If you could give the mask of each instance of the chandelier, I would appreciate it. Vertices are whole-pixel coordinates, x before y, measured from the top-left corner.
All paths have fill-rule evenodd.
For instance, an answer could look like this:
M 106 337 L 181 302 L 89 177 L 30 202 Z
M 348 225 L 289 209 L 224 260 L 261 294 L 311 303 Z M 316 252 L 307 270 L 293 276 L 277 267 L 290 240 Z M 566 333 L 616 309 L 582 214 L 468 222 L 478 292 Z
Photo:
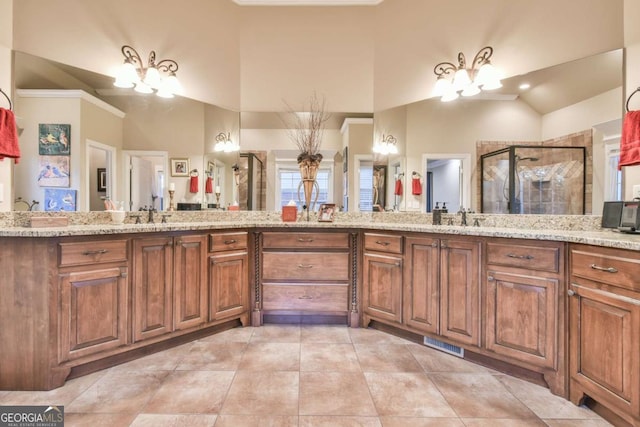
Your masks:
M 488 46 L 481 49 L 475 56 L 470 68 L 467 68 L 466 60 L 462 51 L 458 55 L 458 64 L 457 66 L 449 62 L 441 62 L 434 67 L 434 72 L 437 76 L 437 79 L 433 95 L 441 97 L 441 101 L 446 102 L 455 100 L 461 95 L 467 97 L 473 96 L 484 90 L 492 90 L 502 87 L 498 71 L 491 64 L 490 59 L 493 53 L 493 48 Z
M 132 47 L 124 45 L 121 50 L 125 58 L 124 62 L 117 73 L 114 86 L 122 88 L 131 88 L 135 86 L 135 91 L 146 94 L 155 92 L 157 96 L 168 98 L 172 98 L 176 92 L 181 88 L 176 76 L 178 65 L 174 60 L 166 59 L 156 62 L 156 55 L 154 50 L 150 52 L 146 67 L 137 51 Z M 164 77 L 161 73 L 165 73 Z
M 214 151 L 219 152 L 232 152 L 239 151 L 239 145 L 233 142 L 230 137 L 230 133 L 224 134 L 226 133 L 221 132 L 215 137 L 216 143 L 214 147 Z
M 386 136 L 383 134 L 381 141 L 374 142 L 372 150 L 375 153 L 384 155 L 393 154 L 398 154 L 397 144 L 397 140 L 394 136 L 390 135 L 390 134 Z

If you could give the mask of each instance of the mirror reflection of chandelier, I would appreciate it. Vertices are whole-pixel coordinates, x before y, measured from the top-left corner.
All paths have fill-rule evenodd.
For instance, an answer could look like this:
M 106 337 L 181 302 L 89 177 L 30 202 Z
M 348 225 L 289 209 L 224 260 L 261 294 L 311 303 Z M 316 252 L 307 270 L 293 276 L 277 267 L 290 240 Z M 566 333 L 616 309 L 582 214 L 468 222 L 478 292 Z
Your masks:
M 233 142 L 230 137 L 230 133 L 226 133 L 220 132 L 216 137 L 216 143 L 214 147 L 214 151 L 219 152 L 234 152 L 239 151 L 239 145 Z
M 443 102 L 453 101 L 461 95 L 467 97 L 474 96 L 485 90 L 493 90 L 502 87 L 499 73 L 493 66 L 490 61 L 493 51 L 492 47 L 488 46 L 481 49 L 475 56 L 471 64 L 471 68 L 467 68 L 466 59 L 462 52 L 458 53 L 458 65 L 448 62 L 441 62 L 434 67 L 434 73 L 438 76 L 433 94 L 440 97 Z
M 386 136 L 383 133 L 382 140 L 374 142 L 372 150 L 375 153 L 383 155 L 394 154 L 398 154 L 397 142 L 396 138 L 390 134 Z
M 176 76 L 178 65 L 176 61 L 170 59 L 166 59 L 156 62 L 156 55 L 154 50 L 150 52 L 146 67 L 137 51 L 132 47 L 124 45 L 121 50 L 125 58 L 124 62 L 118 71 L 115 79 L 114 86 L 122 88 L 131 88 L 135 86 L 135 91 L 146 94 L 155 92 L 157 96 L 168 98 L 173 98 L 175 93 L 180 90 L 180 85 Z

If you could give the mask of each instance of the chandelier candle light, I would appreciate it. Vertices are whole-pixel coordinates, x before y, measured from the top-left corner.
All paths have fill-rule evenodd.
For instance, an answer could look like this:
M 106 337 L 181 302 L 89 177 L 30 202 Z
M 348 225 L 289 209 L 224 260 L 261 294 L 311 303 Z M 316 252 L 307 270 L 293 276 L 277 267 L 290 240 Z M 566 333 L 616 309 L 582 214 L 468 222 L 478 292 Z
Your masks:
M 383 133 L 381 141 L 375 141 L 372 150 L 375 153 L 383 155 L 393 154 L 397 154 L 398 152 L 397 144 L 397 140 L 394 136 L 390 134 L 385 136 Z
M 491 64 L 490 59 L 493 53 L 493 48 L 488 46 L 481 49 L 475 56 L 471 64 L 471 68 L 467 68 L 466 59 L 462 52 L 458 53 L 458 64 L 457 66 L 449 62 L 441 62 L 434 67 L 434 72 L 437 76 L 437 79 L 433 95 L 441 97 L 441 101 L 446 102 L 455 100 L 461 95 L 467 97 L 473 96 L 483 91 L 497 89 L 502 87 L 498 71 Z
M 124 63 L 119 70 L 116 76 L 114 86 L 122 88 L 131 88 L 135 86 L 135 91 L 146 94 L 155 92 L 157 96 L 168 98 L 173 98 L 175 93 L 179 91 L 180 85 L 176 76 L 178 65 L 176 61 L 170 59 L 166 59 L 156 62 L 156 55 L 154 50 L 150 52 L 146 67 L 137 51 L 132 47 L 124 45 L 121 50 L 125 58 Z M 161 74 L 161 72 L 167 75 L 164 78 Z
M 224 134 L 226 133 L 221 132 L 215 137 L 216 143 L 214 147 L 214 151 L 219 152 L 234 152 L 239 151 L 239 145 L 233 142 L 230 137 L 230 133 Z

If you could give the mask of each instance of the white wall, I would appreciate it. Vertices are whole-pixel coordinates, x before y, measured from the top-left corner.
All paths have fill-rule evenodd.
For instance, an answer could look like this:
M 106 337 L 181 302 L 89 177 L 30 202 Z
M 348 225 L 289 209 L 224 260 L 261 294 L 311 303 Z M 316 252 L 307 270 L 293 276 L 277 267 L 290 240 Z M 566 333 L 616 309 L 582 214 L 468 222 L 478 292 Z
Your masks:
M 624 34 L 625 56 L 626 65 L 625 70 L 626 81 L 625 82 L 625 100 L 636 89 L 640 86 L 640 27 L 637 22 L 640 15 L 640 3 L 636 0 L 624 0 Z M 625 189 L 624 192 L 624 199 L 628 200 L 632 198 L 632 186 L 640 183 L 640 165 L 636 166 L 623 167 Z M 633 109 L 640 109 L 637 98 L 639 95 L 635 94 L 634 104 L 629 106 Z
M 13 0 L 0 0 L 0 88 L 12 98 L 11 85 L 12 68 L 11 59 L 12 35 L 13 23 L 12 19 L 13 15 Z M 7 211 L 11 210 L 14 197 L 12 182 L 12 159 L 5 159 L 0 162 L 0 184 L 2 187 L 2 200 L 0 200 L 0 211 Z M 8 108 L 3 97 L 0 101 L 0 107 L 4 108 Z

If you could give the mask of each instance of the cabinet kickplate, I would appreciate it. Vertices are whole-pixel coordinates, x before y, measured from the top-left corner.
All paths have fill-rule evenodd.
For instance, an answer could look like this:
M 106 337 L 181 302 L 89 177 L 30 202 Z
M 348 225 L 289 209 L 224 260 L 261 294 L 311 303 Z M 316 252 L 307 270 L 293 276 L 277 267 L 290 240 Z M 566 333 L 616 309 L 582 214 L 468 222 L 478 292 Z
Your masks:
M 424 345 L 433 348 L 455 356 L 462 358 L 464 357 L 464 349 L 460 347 L 440 341 L 430 337 L 424 336 Z

